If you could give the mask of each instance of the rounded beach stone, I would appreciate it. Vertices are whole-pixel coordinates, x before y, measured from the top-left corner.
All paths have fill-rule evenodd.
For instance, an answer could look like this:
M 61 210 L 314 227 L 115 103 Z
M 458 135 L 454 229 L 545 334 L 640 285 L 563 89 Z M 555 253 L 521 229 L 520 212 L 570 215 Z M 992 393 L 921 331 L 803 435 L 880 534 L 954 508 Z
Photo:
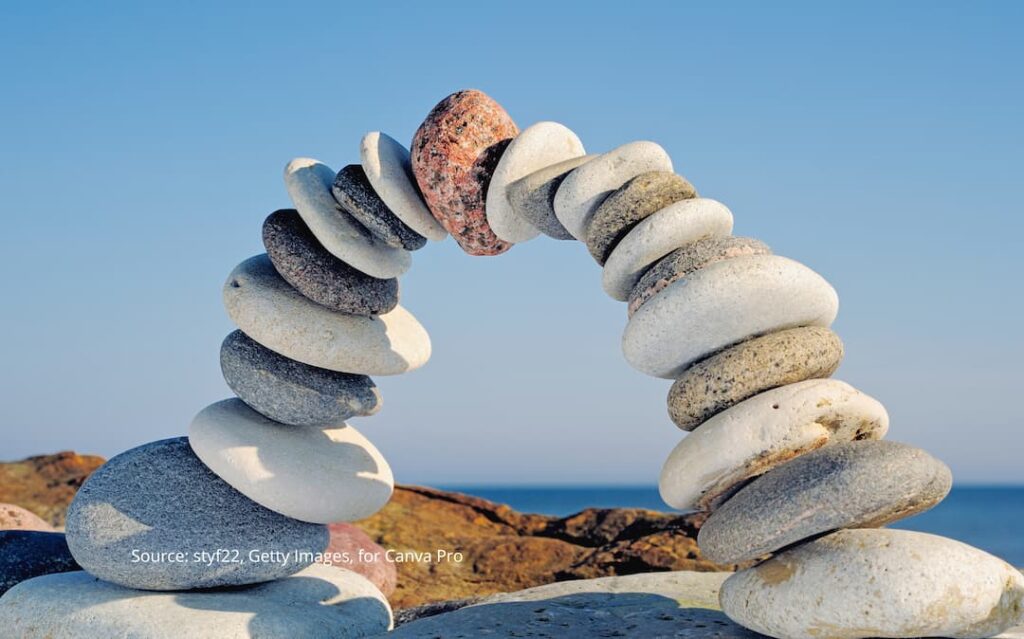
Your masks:
M 257 255 L 243 262 L 234 269 L 226 281 L 223 291 L 224 304 L 230 318 L 244 333 L 262 345 L 288 358 L 313 366 L 335 371 L 373 375 L 398 375 L 421 366 L 430 358 L 431 346 L 429 336 L 416 319 L 400 305 L 388 313 L 370 317 L 334 312 L 305 298 L 280 277 L 266 255 Z
M 524 129 L 506 148 L 493 173 L 486 195 L 486 214 L 487 222 L 497 237 L 510 243 L 525 242 L 535 237 L 541 232 L 528 218 L 520 216 L 511 205 L 507 195 L 507 185 L 540 169 L 585 155 L 584 146 L 575 133 L 559 123 L 543 121 Z
M 597 157 L 597 155 L 585 155 L 560 162 L 534 172 L 510 184 L 506 190 L 508 201 L 515 213 L 527 221 L 533 226 L 553 239 L 564 240 L 571 240 L 575 239 L 558 220 L 554 213 L 553 204 L 555 195 L 562 181 L 576 168 Z
M 0 535 L 0 596 L 18 583 L 43 575 L 80 570 L 69 550 L 63 533 L 28 530 L 1 530 Z M 5 627 L 0 622 L 0 628 Z
M 276 270 L 290 285 L 312 301 L 333 310 L 360 315 L 371 315 L 389 312 L 398 304 L 399 287 L 397 278 L 377 279 L 349 266 L 323 248 L 295 210 L 284 209 L 273 212 L 264 222 L 262 232 L 263 242 L 268 255 Z
M 935 637 L 976 638 L 991 637 L 1024 621 L 1024 575 L 997 557 L 957 541 L 920 532 L 882 529 L 842 530 L 784 552 L 758 566 L 737 572 L 724 582 L 720 594 L 722 609 L 732 620 L 767 636 L 789 639 L 862 639 L 870 637 Z
M 411 146 L 411 166 L 418 185 L 431 212 L 466 252 L 472 255 L 497 255 L 509 249 L 511 244 L 498 238 L 488 224 L 485 212 L 485 197 L 493 173 L 505 149 L 518 132 L 515 123 L 499 104 L 480 90 L 463 90 L 448 96 L 434 107 L 415 133 Z
M 705 237 L 675 250 L 658 261 L 643 274 L 630 293 L 628 301 L 628 316 L 632 316 L 634 312 L 648 300 L 673 282 L 716 262 L 746 255 L 769 255 L 773 253 L 766 244 L 756 239 L 726 235 Z
M 100 636 L 137 639 L 268 639 L 273 638 L 306 639 L 354 639 L 382 634 L 392 627 L 392 613 L 384 596 L 366 579 L 352 571 L 314 564 L 292 576 L 266 583 L 238 588 L 185 592 L 143 592 L 108 583 L 81 571 L 41 577 L 24 582 L 0 598 L 0 625 L 9 636 L 21 639 L 94 639 Z
M 842 443 L 810 452 L 759 477 L 741 489 L 708 518 L 699 531 L 698 541 L 703 557 L 718 563 L 731 564 L 746 562 L 820 534 L 843 528 L 873 528 L 928 510 L 946 497 L 952 485 L 952 474 L 947 466 L 924 451 L 901 443 L 878 440 Z
M 337 174 L 332 185 L 332 194 L 342 209 L 348 213 L 367 229 L 376 239 L 391 247 L 409 250 L 417 250 L 426 244 L 426 238 L 414 231 L 392 212 L 374 190 L 370 183 L 362 166 L 357 164 L 351 164 L 342 168 Z
M 741 487 L 743 483 L 809 451 L 838 443 L 882 438 L 888 429 L 889 418 L 884 408 L 878 401 L 838 380 L 820 379 L 795 383 L 761 393 L 717 414 L 683 439 L 673 450 L 664 464 L 659 481 L 659 490 L 664 501 L 674 508 L 713 510 Z
M 195 416 L 189 429 L 189 442 L 194 453 L 209 469 L 235 489 L 258 504 L 293 519 L 314 523 L 324 523 L 362 519 L 373 514 L 387 502 L 393 490 L 394 481 L 390 467 L 376 448 L 352 426 L 344 425 L 328 428 L 286 426 L 270 420 L 254 411 L 239 399 L 228 399 L 210 405 Z
M 585 242 L 590 221 L 600 204 L 612 193 L 633 177 L 649 171 L 672 171 L 672 163 L 667 153 L 657 144 L 647 141 L 637 141 L 620 146 L 577 168 L 564 179 L 556 192 L 553 207 L 558 220 L 575 238 Z
M 115 456 L 93 473 L 77 493 L 69 509 L 66 524 L 67 543 L 75 560 L 88 572 L 104 580 L 130 588 L 146 590 L 180 590 L 257 583 L 290 575 L 311 564 L 328 543 L 327 527 L 294 520 L 259 505 L 229 486 L 196 457 L 184 436 L 145 444 Z M 268 552 L 267 560 L 251 561 L 250 551 Z
M 679 201 L 697 197 L 696 189 L 683 177 L 671 172 L 661 171 L 650 171 L 632 178 L 604 200 L 596 210 L 589 225 L 586 240 L 589 252 L 599 264 L 603 265 L 614 246 L 639 222 L 662 208 Z
M 348 265 L 370 276 L 383 279 L 396 277 L 407 271 L 411 264 L 411 256 L 408 251 L 388 246 L 378 240 L 361 224 L 340 208 L 331 191 L 336 173 L 329 167 L 311 158 L 296 158 L 286 166 L 284 174 L 286 187 L 296 209 L 319 243 L 329 252 Z
M 278 354 L 252 340 L 239 329 L 226 336 L 222 344 L 220 354 L 221 369 L 225 380 L 233 392 L 249 406 L 271 420 L 292 426 L 324 426 L 339 425 L 348 417 L 372 415 L 379 411 L 382 402 L 380 392 L 369 376 L 331 371 L 301 363 Z
M 35 514 L 19 506 L 11 504 L 0 503 L 0 530 L 21 530 L 50 532 L 54 530 L 53 526 Z
M 423 200 L 415 181 L 412 171 L 409 151 L 401 144 L 386 134 L 379 132 L 370 132 L 363 136 L 360 147 L 360 161 L 366 176 L 375 191 L 391 211 L 412 230 L 430 240 L 437 241 L 443 240 L 448 234 L 438 221 L 432 215 Z
M 810 379 L 830 377 L 842 361 L 844 349 L 840 338 L 829 329 L 821 327 L 801 327 L 767 334 L 747 340 L 713 355 L 689 367 L 672 386 L 668 395 L 669 414 L 674 423 L 684 430 L 691 431 L 715 414 L 737 403 L 764 391 L 781 386 Z
M 740 257 L 715 263 L 673 283 L 641 307 L 630 319 L 623 336 L 622 347 L 627 361 L 638 370 L 654 377 L 677 378 L 694 363 L 728 346 L 755 336 L 794 327 L 831 325 L 838 311 L 838 297 L 833 288 L 818 274 L 796 261 L 773 255 Z
M 618 242 L 606 259 L 602 273 L 602 287 L 614 300 L 627 301 L 632 290 L 648 269 L 655 263 L 673 251 L 707 237 L 726 236 L 732 232 L 733 216 L 727 207 L 718 201 L 705 198 L 695 198 L 680 201 L 659 210 L 636 225 Z
M 375 542 L 363 531 L 355 525 L 346 522 L 329 523 L 330 542 L 325 554 L 325 563 L 348 569 L 363 575 L 386 596 L 392 595 L 397 585 L 397 570 L 395 562 L 389 559 L 386 550 Z

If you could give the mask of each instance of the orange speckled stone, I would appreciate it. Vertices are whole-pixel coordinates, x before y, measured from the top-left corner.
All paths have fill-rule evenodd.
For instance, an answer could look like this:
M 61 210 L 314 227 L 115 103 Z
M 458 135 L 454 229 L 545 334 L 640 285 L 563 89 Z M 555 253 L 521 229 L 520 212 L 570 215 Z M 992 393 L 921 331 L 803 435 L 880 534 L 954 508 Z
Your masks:
M 464 90 L 450 95 L 435 106 L 416 132 L 411 145 L 411 162 L 414 175 L 430 211 L 466 252 L 472 255 L 497 255 L 509 249 L 511 244 L 498 238 L 488 225 L 485 214 L 486 191 L 493 172 L 505 148 L 518 133 L 518 128 L 506 111 L 494 100 L 479 90 Z

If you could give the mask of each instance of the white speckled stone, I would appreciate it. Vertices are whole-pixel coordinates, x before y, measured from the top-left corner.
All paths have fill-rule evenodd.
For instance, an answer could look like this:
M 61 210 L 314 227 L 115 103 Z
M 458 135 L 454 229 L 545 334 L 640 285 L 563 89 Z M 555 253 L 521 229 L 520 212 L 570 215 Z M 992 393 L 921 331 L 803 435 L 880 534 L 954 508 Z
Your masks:
M 392 471 L 378 450 L 356 428 L 343 424 L 337 427 L 289 426 L 272 421 L 253 410 L 239 399 L 227 399 L 206 407 L 192 421 L 189 432 L 189 444 L 201 461 L 229 485 L 260 505 L 291 518 L 312 523 L 326 523 L 358 520 L 372 515 L 387 503 L 395 486 Z
M 928 534 L 904 530 L 864 529 L 840 531 L 787 551 L 755 567 L 738 572 L 724 582 L 719 596 L 724 612 L 737 623 L 777 639 L 861 639 L 871 637 L 948 637 L 960 639 L 979 639 L 992 636 L 1024 621 L 1024 577 L 1018 570 L 994 556 L 960 542 Z
M 588 162 L 576 169 L 563 180 L 555 195 L 554 208 L 557 218 L 574 237 L 582 241 L 586 240 L 589 221 L 600 204 L 613 192 L 633 177 L 649 171 L 673 171 L 672 162 L 665 150 L 657 144 L 647 141 L 637 141 L 620 146 Z
M 585 155 L 584 146 L 574 132 L 559 123 L 542 121 L 528 127 L 512 140 L 503 153 L 493 173 L 487 190 L 486 203 L 486 215 L 488 224 L 499 238 L 512 243 L 528 241 L 540 234 L 540 230 L 515 212 L 507 197 L 506 189 L 509 184 L 536 171 L 561 162 Z
M 622 302 L 628 301 L 630 292 L 651 265 L 675 250 L 703 238 L 732 234 L 732 212 L 721 202 L 707 198 L 695 198 L 690 200 L 683 200 L 667 206 L 633 227 L 619 242 L 608 257 L 600 276 L 605 293 Z
M 398 375 L 421 366 L 430 358 L 431 348 L 429 336 L 416 319 L 400 305 L 387 313 L 375 316 L 351 315 L 330 310 L 307 299 L 286 283 L 276 271 L 266 255 L 257 255 L 243 262 L 234 269 L 226 281 L 223 291 L 224 304 L 230 318 L 246 335 L 266 347 L 293 360 L 329 370 L 370 375 Z
M 355 639 L 384 632 L 391 627 L 392 614 L 386 599 L 368 580 L 353 571 L 315 564 L 290 577 L 243 588 L 185 592 L 151 592 L 132 590 L 103 581 L 81 571 L 50 575 L 23 582 L 0 598 L 0 625 L 4 637 L 23 639 L 257 639 L 323 639 Z
M 411 256 L 408 251 L 388 246 L 377 240 L 363 227 L 347 213 L 340 209 L 330 190 L 337 174 L 329 167 L 311 158 L 297 158 L 288 163 L 284 172 L 285 184 L 296 209 L 317 240 L 332 254 L 354 268 L 373 277 L 384 279 L 395 277 L 405 272 L 411 266 Z
M 422 198 L 412 173 L 409 151 L 401 144 L 386 134 L 375 131 L 366 134 L 362 139 L 360 147 L 360 161 L 370 183 L 380 198 L 395 215 L 413 230 L 430 240 L 439 241 L 448 236 L 442 225 L 433 217 Z
M 638 370 L 654 377 L 676 378 L 693 363 L 719 350 L 757 335 L 803 326 L 830 326 L 838 312 L 838 296 L 828 282 L 809 268 L 791 259 L 773 255 L 751 255 L 717 262 L 671 284 L 648 301 L 635 312 L 624 331 L 622 346 L 627 361 Z
M 737 490 L 745 480 L 763 473 L 803 453 L 835 443 L 868 439 L 882 439 L 888 428 L 888 414 L 879 402 L 838 379 L 815 379 L 788 385 L 758 394 L 715 415 L 682 440 L 670 454 L 661 471 L 659 487 L 663 500 L 672 507 L 680 509 L 698 508 L 710 510 Z

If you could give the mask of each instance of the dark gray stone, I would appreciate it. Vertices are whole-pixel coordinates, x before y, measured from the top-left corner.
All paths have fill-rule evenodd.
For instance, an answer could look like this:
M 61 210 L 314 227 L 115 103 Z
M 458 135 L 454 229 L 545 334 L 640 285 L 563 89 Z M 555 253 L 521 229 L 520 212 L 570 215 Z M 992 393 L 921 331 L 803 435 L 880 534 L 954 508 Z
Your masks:
M 88 572 L 107 581 L 130 588 L 149 590 L 177 590 L 257 583 L 291 575 L 311 564 L 315 554 L 325 550 L 330 537 L 326 526 L 293 520 L 251 501 L 215 475 L 194 455 L 185 436 L 146 444 L 115 456 L 91 475 L 81 488 L 69 508 L 66 523 L 67 543 L 76 561 Z M 254 560 L 249 551 L 269 552 Z
M 227 384 L 238 397 L 253 409 L 270 419 L 285 424 L 297 426 L 336 426 L 349 417 L 372 415 L 381 408 L 381 395 L 369 376 L 330 371 L 291 360 L 255 342 L 239 329 L 227 336 L 221 345 L 220 360 L 222 373 Z
M 698 543 L 704 557 L 712 561 L 730 564 L 748 561 L 830 531 L 845 528 L 873 528 L 925 511 L 940 502 L 951 489 L 952 476 L 947 466 L 924 451 L 904 444 L 882 440 L 872 440 L 831 445 L 808 453 L 770 471 L 741 489 L 709 517 L 699 532 Z
M 603 265 L 617 243 L 639 222 L 656 212 L 676 202 L 697 197 L 696 189 L 683 177 L 667 171 L 648 171 L 631 179 L 606 198 L 596 210 L 587 229 L 586 243 L 591 254 L 598 263 Z
M 18 583 L 42 575 L 80 570 L 69 550 L 63 533 L 19 530 L 1 530 L 0 535 L 0 595 Z
M 644 274 L 633 288 L 628 298 L 628 315 L 632 316 L 635 311 L 652 297 L 672 283 L 718 261 L 749 255 L 770 255 L 773 251 L 765 244 L 757 239 L 733 236 L 710 236 L 675 250 L 657 262 Z
M 826 327 L 801 327 L 784 330 L 753 338 L 727 348 L 691 366 L 671 386 L 667 400 L 669 414 L 674 423 L 684 430 L 691 431 L 716 414 L 740 402 L 770 389 L 811 379 L 827 378 L 833 374 L 843 360 L 844 348 L 839 336 Z
M 371 315 L 387 313 L 398 305 L 399 287 L 397 278 L 385 279 L 374 278 L 348 265 L 327 251 L 316 239 L 298 213 L 292 209 L 281 209 L 266 217 L 262 232 L 264 245 L 276 271 L 294 288 L 310 300 L 333 310 L 360 315 Z
M 413 230 L 392 212 L 373 189 L 361 165 L 352 163 L 339 171 L 332 186 L 332 193 L 340 206 L 357 220 L 377 239 L 389 246 L 409 250 L 418 250 L 426 244 L 426 238 Z
M 532 173 L 510 184 L 506 189 L 506 196 L 513 209 L 521 216 L 546 235 L 559 240 L 571 240 L 575 239 L 556 217 L 553 207 L 555 194 L 564 179 L 575 169 L 598 156 L 596 155 L 586 155 L 558 163 Z

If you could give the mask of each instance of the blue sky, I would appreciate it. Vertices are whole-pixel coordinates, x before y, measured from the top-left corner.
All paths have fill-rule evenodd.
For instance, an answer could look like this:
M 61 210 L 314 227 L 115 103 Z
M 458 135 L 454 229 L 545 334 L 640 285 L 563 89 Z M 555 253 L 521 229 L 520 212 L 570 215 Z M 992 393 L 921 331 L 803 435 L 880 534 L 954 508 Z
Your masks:
M 261 251 L 260 226 L 268 212 L 288 204 L 280 172 L 292 156 L 314 156 L 337 168 L 358 160 L 358 140 L 368 130 L 383 130 L 405 143 L 437 100 L 460 88 L 478 87 L 499 100 L 522 127 L 546 118 L 569 125 L 595 153 L 638 138 L 659 141 L 702 194 L 726 202 L 736 215 L 736 234 L 760 237 L 777 251 L 818 269 L 840 292 L 839 331 L 849 354 L 837 376 L 884 401 L 892 416 L 891 438 L 920 445 L 950 464 L 960 482 L 1022 482 L 1021 339 L 1024 213 L 1021 201 L 1024 3 L 979 3 L 619 3 L 602 8 L 592 3 L 324 4 L 137 3 L 6 3 L 0 10 L 0 176 L 4 305 L 0 320 L 1 460 L 66 449 L 109 455 L 152 439 L 183 434 L 196 411 L 229 394 L 217 366 L 219 342 L 231 328 L 219 301 L 222 282 L 236 262 Z M 377 379 L 386 400 L 381 415 L 352 421 L 386 454 L 399 481 L 431 483 L 652 483 L 680 434 L 664 412 L 668 383 L 632 371 L 619 353 L 626 310 L 601 292 L 599 269 L 581 245 L 537 239 L 496 258 L 468 257 L 450 240 L 415 253 L 413 270 L 402 280 L 402 300 L 432 334 L 435 356 L 425 368 L 404 377 Z

